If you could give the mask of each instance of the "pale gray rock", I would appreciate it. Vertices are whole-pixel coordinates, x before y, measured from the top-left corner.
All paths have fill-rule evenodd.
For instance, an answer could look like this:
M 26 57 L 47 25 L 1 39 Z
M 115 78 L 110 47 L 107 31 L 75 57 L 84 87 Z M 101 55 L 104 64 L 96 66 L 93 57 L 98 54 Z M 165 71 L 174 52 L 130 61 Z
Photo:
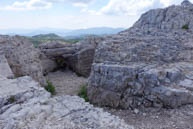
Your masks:
M 51 43 L 46 43 L 39 45 L 40 50 L 48 57 L 52 59 L 52 58 L 56 59 L 54 58 L 60 57 L 64 55 L 73 54 L 77 51 L 76 48 L 74 44 L 62 43 L 55 42 Z
M 41 63 L 43 74 L 46 75 L 49 73 L 54 71 L 57 70 L 58 67 L 56 62 L 54 60 L 50 59 L 46 56 L 44 55 L 46 54 L 41 53 L 40 56 Z
M 179 29 L 183 29 L 181 28 L 185 25 L 188 25 L 190 31 L 191 30 L 192 32 L 193 28 L 193 18 L 192 16 L 193 6 L 188 0 L 184 0 L 181 5 L 176 6 L 174 5 L 167 8 L 161 9 L 157 9 L 151 10 L 143 14 L 139 20 L 134 24 L 133 28 L 139 28 L 144 30 L 148 30 L 150 28 L 155 28 L 164 30 Z
M 79 75 L 87 77 L 90 75 L 91 67 L 91 66 L 93 62 L 95 51 L 95 49 L 99 42 L 100 42 L 104 39 L 103 38 L 97 37 L 88 37 L 83 40 L 79 42 L 74 44 L 64 43 L 58 43 L 56 42 L 44 44 L 40 45 L 39 47 L 42 53 L 43 53 L 49 58 L 58 63 L 58 67 L 69 67 Z
M 175 108 L 187 104 L 193 104 L 192 80 L 193 78 L 193 32 L 192 34 L 193 26 L 193 15 L 192 11 L 193 5 L 185 0 L 180 6 L 172 6 L 162 9 L 151 10 L 143 15 L 131 28 L 116 35 L 106 37 L 104 41 L 99 44 L 95 52 L 95 57 L 89 82 L 88 93 L 90 101 L 95 104 L 106 106 L 127 108 L 150 107 L 156 107 Z M 188 24 L 188 28 L 182 27 Z
M 86 48 L 69 57 L 66 60 L 67 64 L 69 64 L 69 67 L 79 75 L 81 75 L 87 77 L 90 75 L 91 68 L 93 61 L 95 52 L 95 48 L 93 47 L 89 47 L 91 48 Z
M 1 35 L 0 38 L 0 51 L 2 51 L 5 56 L 12 71 L 16 77 L 18 77 L 28 75 L 30 76 L 41 83 L 41 85 L 45 85 L 46 83 L 45 78 L 44 80 L 43 73 L 40 58 L 40 52 L 39 50 L 34 48 L 32 43 L 31 43 L 26 39 L 22 37 L 18 36 L 5 36 Z
M 11 70 L 8 63 L 6 58 L 5 57 L 1 52 L 0 55 L 0 75 L 4 76 L 8 78 L 14 78 L 14 75 Z
M 76 96 L 69 96 L 51 97 L 49 93 L 45 91 L 41 86 L 30 77 L 23 77 L 11 80 L 4 78 L 0 76 L 0 110 L 0 128 L 5 129 L 55 129 L 112 129 L 134 129 L 133 127 L 128 125 L 122 120 L 117 117 L 112 115 L 109 113 L 105 112 L 100 108 L 96 108 L 91 105 L 87 103 L 82 99 Z

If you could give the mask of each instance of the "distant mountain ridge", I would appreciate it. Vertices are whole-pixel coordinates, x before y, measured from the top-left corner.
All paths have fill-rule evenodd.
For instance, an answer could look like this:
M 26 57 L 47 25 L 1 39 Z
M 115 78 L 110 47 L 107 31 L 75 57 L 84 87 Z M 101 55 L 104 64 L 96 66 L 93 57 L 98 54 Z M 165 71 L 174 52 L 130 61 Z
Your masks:
M 69 32 L 64 35 L 69 36 L 73 36 L 88 35 L 103 35 L 116 34 L 126 29 L 122 28 L 114 28 L 102 27 L 100 28 L 94 28 L 84 29 L 80 29 Z
M 74 36 L 91 35 L 103 35 L 116 34 L 126 29 L 122 28 L 118 28 L 102 27 L 95 27 L 97 28 L 80 29 L 75 30 L 61 29 L 46 28 L 34 29 L 10 29 L 0 30 L 0 34 L 13 35 L 31 36 L 33 36 L 43 34 L 48 34 L 53 33 L 60 36 L 65 37 Z
M 32 36 L 32 38 L 40 38 L 53 39 L 59 39 L 63 38 L 53 33 L 49 33 L 51 34 L 43 34 Z

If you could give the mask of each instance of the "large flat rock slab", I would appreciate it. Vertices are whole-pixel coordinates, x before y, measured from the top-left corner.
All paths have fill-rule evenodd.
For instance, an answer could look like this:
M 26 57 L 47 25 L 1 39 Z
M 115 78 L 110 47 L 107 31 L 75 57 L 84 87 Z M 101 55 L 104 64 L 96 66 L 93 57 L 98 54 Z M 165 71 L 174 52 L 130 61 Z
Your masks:
M 51 95 L 41 87 L 40 88 L 39 83 L 35 82 L 31 77 L 23 77 L 11 80 L 0 76 L 0 89 L 1 87 L 0 94 L 0 128 L 7 129 L 21 129 L 25 128 L 40 129 L 91 129 L 89 128 L 96 129 L 133 129 L 133 127 L 128 125 L 122 120 L 117 117 L 112 115 L 109 113 L 105 112 L 100 108 L 96 108 L 91 105 L 87 103 L 82 99 L 76 96 L 67 96 L 51 97 Z

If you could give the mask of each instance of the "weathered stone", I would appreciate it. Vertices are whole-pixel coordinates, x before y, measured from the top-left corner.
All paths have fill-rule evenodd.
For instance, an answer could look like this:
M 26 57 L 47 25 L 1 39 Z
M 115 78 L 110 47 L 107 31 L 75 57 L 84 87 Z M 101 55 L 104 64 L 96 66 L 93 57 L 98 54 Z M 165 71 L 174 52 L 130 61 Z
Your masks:
M 0 52 L 1 50 L 4 54 L 7 60 L 9 65 L 13 72 L 16 77 L 18 77 L 27 75 L 31 76 L 34 79 L 38 81 L 43 85 L 47 84 L 46 83 L 42 73 L 42 68 L 40 58 L 39 60 L 40 53 L 37 48 L 36 50 L 31 43 L 26 39 L 19 36 L 12 36 L 14 37 L 6 36 L 0 36 Z
M 64 67 L 68 66 L 69 67 L 78 74 L 82 76 L 88 77 L 90 75 L 91 67 L 91 66 L 93 62 L 95 51 L 95 49 L 99 42 L 100 42 L 104 39 L 103 38 L 93 37 L 89 37 L 75 44 L 71 44 L 65 43 L 67 44 L 57 43 L 53 43 L 43 44 L 39 46 L 40 50 L 49 58 L 55 61 L 59 64 L 59 68 L 60 66 Z
M 56 70 L 58 66 L 57 66 L 56 62 L 50 59 L 42 53 L 41 53 L 40 57 L 42 69 L 44 75 L 46 75 L 50 72 L 52 72 Z
M 6 77 L 9 78 L 13 78 L 14 76 L 8 64 L 7 60 L 3 54 L 1 52 L 0 55 L 0 73 L 1 75 Z
M 95 104 L 106 106 L 127 108 L 135 108 L 140 106 L 151 107 L 151 106 L 158 107 L 175 108 L 187 104 L 193 104 L 193 94 L 192 90 L 193 84 L 192 80 L 193 78 L 193 37 L 193 13 L 190 11 L 193 9 L 193 5 L 186 1 L 180 6 L 171 6 L 165 9 L 160 9 L 152 10 L 142 15 L 142 17 L 131 28 L 116 35 L 106 37 L 98 46 L 95 52 L 95 57 L 89 81 L 88 93 L 90 101 Z M 186 27 L 182 26 L 186 25 Z M 113 101 L 111 101 L 113 97 Z
M 112 115 L 109 113 L 105 112 L 100 108 L 96 108 L 91 105 L 87 103 L 82 99 L 76 96 L 65 96 L 55 97 L 51 98 L 49 93 L 39 86 L 39 83 L 33 81 L 31 77 L 23 77 L 16 79 L 11 80 L 4 78 L 0 76 L 0 89 L 1 87 L 0 94 L 0 127 L 4 129 L 18 129 L 22 128 L 43 129 L 91 129 L 89 128 L 96 129 L 134 129 L 133 127 L 128 125 L 122 120 L 117 117 Z
M 67 64 L 69 64 L 69 67 L 73 69 L 72 70 L 76 72 L 77 74 L 87 77 L 90 75 L 91 68 L 94 58 L 95 50 L 96 49 L 92 47 L 90 48 L 86 48 L 73 55 L 68 57 L 66 60 Z
M 175 6 L 174 5 L 164 9 L 157 9 L 151 10 L 143 14 L 139 20 L 134 24 L 133 28 L 139 28 L 148 31 L 148 30 L 151 31 L 151 29 L 155 29 L 155 28 L 163 30 L 178 29 L 182 29 L 184 25 L 187 25 L 188 27 L 187 29 L 192 31 L 193 29 L 193 18 L 192 16 L 193 6 L 188 0 L 184 0 L 181 5 Z

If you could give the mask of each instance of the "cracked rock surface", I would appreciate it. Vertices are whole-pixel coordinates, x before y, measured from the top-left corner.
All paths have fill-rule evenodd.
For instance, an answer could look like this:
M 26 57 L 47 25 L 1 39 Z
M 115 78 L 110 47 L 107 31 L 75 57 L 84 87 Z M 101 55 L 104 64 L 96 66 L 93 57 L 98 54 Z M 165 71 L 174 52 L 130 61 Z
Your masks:
M 46 82 L 44 77 L 43 76 L 43 69 L 41 63 L 40 56 L 40 52 L 39 50 L 34 48 L 32 43 L 31 43 L 25 38 L 18 36 L 8 36 L 0 35 L 0 53 L 4 55 L 12 71 L 15 76 L 15 77 L 26 76 L 30 76 L 37 81 L 41 83 L 41 85 L 46 85 Z
M 91 105 L 87 103 L 82 99 L 76 96 L 67 96 L 51 97 L 49 93 L 39 86 L 39 83 L 35 82 L 32 78 L 27 76 L 15 79 L 8 79 L 0 75 L 0 89 L 1 87 L 0 94 L 0 128 L 5 129 L 24 129 L 22 128 L 29 129 L 133 129 L 133 127 L 128 125 L 122 120 L 114 116 L 109 113 L 105 112 L 100 108 L 96 108 Z
M 151 10 L 141 16 L 141 18 L 129 29 L 113 36 L 107 36 L 104 41 L 99 44 L 95 53 L 95 57 L 90 78 L 89 79 L 89 86 L 88 90 L 90 99 L 92 103 L 104 106 L 121 107 L 126 109 L 140 107 L 155 107 L 174 108 L 188 104 L 193 104 L 193 36 L 193 12 L 192 14 L 193 6 L 190 2 L 185 1 L 180 5 L 167 7 L 169 8 Z
M 88 37 L 83 40 L 79 42 L 74 44 L 53 42 L 54 43 L 49 43 L 41 44 L 39 47 L 42 53 L 43 53 L 50 59 L 51 59 L 59 64 L 58 67 L 63 67 L 61 68 L 68 67 L 78 74 L 79 75 L 86 77 L 87 77 L 90 75 L 91 67 L 94 58 L 96 46 L 99 45 L 97 44 L 103 40 L 104 39 L 100 37 L 96 37 L 92 36 L 94 37 Z

